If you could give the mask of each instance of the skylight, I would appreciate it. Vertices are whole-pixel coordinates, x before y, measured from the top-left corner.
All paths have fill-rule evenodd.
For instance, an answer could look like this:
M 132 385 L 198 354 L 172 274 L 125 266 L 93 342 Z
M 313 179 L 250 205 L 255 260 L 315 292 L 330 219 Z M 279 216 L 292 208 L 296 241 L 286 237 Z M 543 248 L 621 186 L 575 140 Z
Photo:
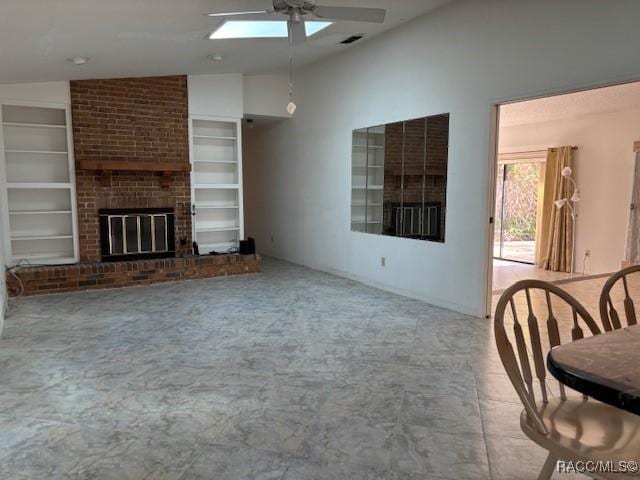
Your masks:
M 226 21 L 208 37 L 211 39 L 226 39 L 249 38 L 288 38 L 287 21 Z M 311 36 L 330 26 L 333 22 L 315 21 L 305 21 L 305 27 L 307 36 Z

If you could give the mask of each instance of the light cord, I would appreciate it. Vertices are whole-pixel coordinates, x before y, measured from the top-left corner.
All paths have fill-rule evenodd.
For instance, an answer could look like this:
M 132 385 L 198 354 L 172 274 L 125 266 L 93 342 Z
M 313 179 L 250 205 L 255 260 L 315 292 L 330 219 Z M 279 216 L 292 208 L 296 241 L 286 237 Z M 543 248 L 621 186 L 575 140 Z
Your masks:
M 293 22 L 291 18 L 289 20 L 288 36 L 289 44 L 289 97 L 290 101 L 293 101 L 293 89 L 294 85 L 293 72 Z

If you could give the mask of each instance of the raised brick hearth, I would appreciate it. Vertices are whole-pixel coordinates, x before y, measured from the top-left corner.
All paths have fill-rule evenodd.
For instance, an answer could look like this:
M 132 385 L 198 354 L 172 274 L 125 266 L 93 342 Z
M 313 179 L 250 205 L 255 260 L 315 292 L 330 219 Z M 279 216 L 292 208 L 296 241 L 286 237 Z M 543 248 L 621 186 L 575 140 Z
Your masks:
M 218 256 L 190 256 L 182 258 L 143 260 L 124 262 L 99 263 L 44 267 L 23 267 L 16 271 L 16 275 L 21 279 L 22 285 L 11 275 L 6 276 L 10 296 L 21 294 L 29 295 L 124 287 L 174 281 L 215 277 L 260 272 L 261 260 L 260 255 L 220 255 Z

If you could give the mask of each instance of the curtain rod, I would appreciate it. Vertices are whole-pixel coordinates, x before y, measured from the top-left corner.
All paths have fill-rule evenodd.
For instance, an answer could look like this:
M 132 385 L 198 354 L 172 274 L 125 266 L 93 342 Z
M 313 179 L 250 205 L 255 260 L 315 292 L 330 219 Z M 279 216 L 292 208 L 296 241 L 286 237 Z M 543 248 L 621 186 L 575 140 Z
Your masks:
M 541 150 L 520 151 L 516 152 L 507 152 L 497 154 L 502 156 L 509 155 L 514 155 L 531 154 L 546 153 L 548 149 L 543 149 Z M 572 151 L 573 150 L 577 150 L 580 148 L 577 146 L 571 146 Z M 557 147 L 553 148 L 550 148 L 550 150 L 555 151 L 557 150 Z

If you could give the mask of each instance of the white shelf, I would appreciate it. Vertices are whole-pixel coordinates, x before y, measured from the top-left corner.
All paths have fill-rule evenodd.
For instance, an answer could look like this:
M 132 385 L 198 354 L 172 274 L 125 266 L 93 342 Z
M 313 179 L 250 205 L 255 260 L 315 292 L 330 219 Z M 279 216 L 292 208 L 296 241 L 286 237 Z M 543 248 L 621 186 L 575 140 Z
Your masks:
M 216 205 L 200 204 L 195 206 L 196 209 L 215 209 L 213 210 L 220 209 L 236 209 L 241 208 L 237 205 L 228 205 L 230 206 L 222 205 Z
M 0 106 L 0 127 L 3 133 L 4 143 L 0 148 L 0 169 L 4 174 L 0 184 L 0 207 L 5 218 L 9 220 L 4 239 L 7 257 L 13 262 L 29 261 L 35 264 L 54 264 L 75 263 L 78 259 L 78 237 L 76 214 L 75 178 L 69 107 L 53 107 L 49 105 L 16 105 L 4 103 Z
M 5 153 L 16 153 L 37 154 L 43 154 L 62 155 L 66 155 L 69 153 L 66 151 L 55 151 L 33 150 L 21 150 L 9 149 L 5 149 Z
M 224 251 L 228 250 L 232 248 L 238 248 L 238 242 L 222 242 L 224 243 L 203 244 L 199 244 L 199 249 L 202 255 L 203 250 L 206 253 L 211 250 L 217 250 L 219 249 Z
M 233 247 L 238 247 L 238 240 L 243 238 L 242 175 L 242 166 L 241 124 L 239 119 L 229 119 L 201 116 L 190 116 L 190 153 L 193 166 L 191 177 L 194 212 L 193 223 L 193 233 L 202 254 L 212 250 L 223 252 Z
M 40 236 L 37 235 L 33 236 L 11 236 L 11 241 L 20 241 L 43 240 L 48 240 L 67 239 L 71 239 L 74 237 L 71 235 L 44 235 Z
M 31 215 L 52 214 L 70 214 L 73 212 L 69 210 L 49 211 L 41 210 L 43 211 L 9 211 L 10 216 L 11 215 Z
M 35 261 L 40 261 L 40 263 L 57 264 L 70 263 L 75 261 L 74 257 L 69 257 L 68 255 L 63 253 L 59 254 L 53 253 L 51 254 L 39 253 L 37 254 L 22 254 L 14 255 L 14 259 L 16 262 L 20 260 Z
M 198 163 L 215 164 L 238 164 L 238 162 L 236 161 L 222 160 L 194 160 L 194 163 Z
M 7 188 L 12 189 L 68 189 L 72 187 L 70 183 L 26 183 L 7 183 Z
M 11 126 L 35 128 L 52 128 L 65 129 L 67 125 L 49 124 L 28 123 L 8 122 L 3 122 L 3 125 L 7 126 Z
M 217 232 L 238 231 L 240 227 L 234 226 L 226 226 L 224 227 L 196 227 L 196 232 L 202 233 L 213 232 Z
M 384 200 L 383 196 L 384 188 L 385 138 L 384 129 L 373 127 L 352 132 L 352 174 L 351 227 L 352 231 L 365 232 L 382 232 Z
M 196 184 L 195 183 L 194 188 L 199 189 L 238 189 L 240 185 L 236 184 Z
M 205 139 L 226 140 L 237 140 L 237 137 L 229 136 L 219 136 L 199 135 L 193 135 L 194 140 L 195 139 Z

